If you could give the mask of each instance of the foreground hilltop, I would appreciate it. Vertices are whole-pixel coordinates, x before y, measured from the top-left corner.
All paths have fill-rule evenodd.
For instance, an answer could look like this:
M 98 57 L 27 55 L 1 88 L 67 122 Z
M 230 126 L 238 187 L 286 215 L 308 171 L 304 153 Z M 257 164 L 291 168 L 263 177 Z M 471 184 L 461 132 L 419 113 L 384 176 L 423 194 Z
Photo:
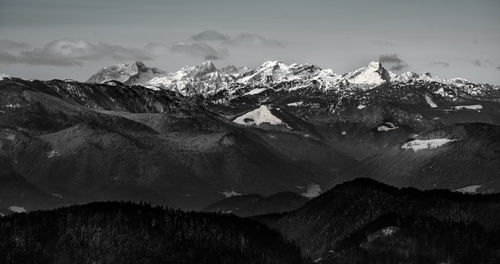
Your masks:
M 411 188 L 400 189 L 371 180 L 362 178 L 341 184 L 308 202 L 296 210 L 278 214 L 262 215 L 246 219 L 227 214 L 187 212 L 142 204 L 111 202 L 101 202 L 56 209 L 11 215 L 0 219 L 0 262 L 5 263 L 66 263 L 70 262 L 145 263 L 320 263 L 328 264 L 346 263 L 497 263 L 500 258 L 500 195 L 470 195 L 443 190 L 421 191 Z M 254 199 L 277 200 L 254 196 L 228 200 L 216 206 L 227 206 L 234 202 L 251 206 Z M 251 220 L 262 221 L 266 225 Z
M 51 211 L 43 211 L 0 218 L 0 262 L 6 264 L 25 263 L 42 264 L 93 263 L 185 263 L 199 264 L 226 263 L 266 263 L 299 264 L 303 262 L 299 249 L 291 243 L 284 240 L 280 234 L 259 223 L 229 215 L 222 215 L 192 212 L 185 212 L 147 205 L 121 202 L 103 202 L 63 208 Z
M 255 217 L 255 219 L 265 222 L 299 245 L 303 253 L 320 263 L 441 263 L 445 262 L 458 263 L 494 263 L 500 259 L 500 241 L 498 237 L 500 229 L 500 195 L 470 195 L 444 190 L 421 191 L 411 188 L 395 188 L 370 179 L 360 178 L 339 185 L 309 202 L 299 209 L 285 214 Z

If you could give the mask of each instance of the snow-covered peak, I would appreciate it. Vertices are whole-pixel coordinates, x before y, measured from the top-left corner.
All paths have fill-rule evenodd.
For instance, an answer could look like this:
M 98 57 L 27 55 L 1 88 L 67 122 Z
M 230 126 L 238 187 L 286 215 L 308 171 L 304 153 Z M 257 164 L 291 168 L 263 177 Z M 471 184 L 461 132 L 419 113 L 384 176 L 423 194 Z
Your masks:
M 434 82 L 445 82 L 446 80 L 439 77 L 435 76 L 428 72 L 425 73 L 407 72 L 400 74 L 399 75 L 394 73 L 390 72 L 391 80 L 391 82 L 398 83 L 403 83 L 415 81 Z
M 109 81 L 114 80 L 122 82 L 126 82 L 130 77 L 137 74 L 138 70 L 136 64 L 117 64 L 115 65 L 107 66 L 103 68 L 95 74 L 90 77 L 87 82 L 98 83 L 103 83 Z
M 370 62 L 367 66 L 354 71 L 347 74 L 343 77 L 351 84 L 364 85 L 378 85 L 389 82 L 391 78 L 389 72 L 382 66 L 380 62 Z
M 350 87 L 366 89 L 371 89 L 386 83 L 397 83 L 410 84 L 414 82 L 434 82 L 448 85 L 472 95 L 482 94 L 485 85 L 470 82 L 462 78 L 446 79 L 440 78 L 429 73 L 421 73 L 409 72 L 398 74 L 387 71 L 380 62 L 371 62 L 366 66 L 351 72 L 341 75 L 337 74 L 331 69 L 323 69 L 311 64 L 287 64 L 280 61 L 267 61 L 254 69 L 243 67 L 238 68 L 231 65 L 218 70 L 212 62 L 208 61 L 198 65 L 185 67 L 175 72 L 165 72 L 155 68 L 148 67 L 141 62 L 130 64 L 121 64 L 105 67 L 90 78 L 88 82 L 105 83 L 114 80 L 130 85 L 141 85 L 153 89 L 164 89 L 176 91 L 184 95 L 200 94 L 204 96 L 216 93 L 222 90 L 228 90 L 230 95 L 236 93 L 237 89 L 247 87 L 280 89 L 290 91 L 311 87 L 315 87 L 322 90 L 348 91 Z M 445 90 L 441 89 L 432 93 L 443 94 Z M 245 88 L 245 92 L 252 90 Z
M 382 66 L 380 62 L 376 61 L 373 61 L 369 63 L 367 67 L 375 70 L 380 70 L 378 69 L 382 68 Z
M 299 80 L 305 81 L 309 80 L 318 74 L 322 69 L 314 65 L 306 64 L 299 64 L 295 63 L 288 65 L 280 61 L 266 61 L 254 70 L 251 70 L 238 75 L 236 79 L 237 83 L 258 85 L 273 84 L 290 81 Z
M 118 64 L 105 67 L 89 78 L 86 82 L 93 83 L 104 83 L 110 81 L 118 81 L 127 84 L 131 85 L 136 84 L 142 84 L 156 76 L 161 75 L 166 73 L 156 68 L 149 68 L 143 63 L 139 61 L 131 64 Z
M 201 65 L 191 66 L 187 66 L 181 69 L 181 71 L 186 73 L 185 75 L 191 78 L 199 78 L 209 73 L 215 72 L 218 70 L 217 69 L 214 64 L 210 61 L 205 61 L 207 62 L 203 62 Z
M 151 79 L 144 84 L 147 86 L 176 91 L 184 95 L 200 94 L 205 95 L 217 92 L 223 89 L 227 89 L 230 84 L 234 82 L 235 77 L 228 73 L 219 71 L 212 62 L 208 61 L 199 65 L 191 66 L 187 66 L 176 72 L 169 73 L 158 76 Z M 238 71 L 238 68 L 232 66 L 235 68 L 225 68 L 224 71 Z
M 428 72 L 424 73 L 407 72 L 398 75 L 394 73 L 390 72 L 391 79 L 391 83 L 404 83 L 406 84 L 416 82 L 433 83 L 437 83 L 448 86 L 453 89 L 470 95 L 480 95 L 485 91 L 490 89 L 494 89 L 498 90 L 500 87 L 494 86 L 489 85 L 484 83 L 477 83 L 469 81 L 463 78 L 457 78 L 447 79 L 436 76 Z M 446 93 L 444 89 L 442 88 L 432 92 L 444 96 L 453 96 L 452 94 Z
M 282 66 L 287 67 L 287 65 L 286 65 L 281 61 L 275 60 L 277 61 L 267 61 L 261 64 L 262 65 L 258 68 L 260 69 L 264 69 L 278 67 L 281 65 Z

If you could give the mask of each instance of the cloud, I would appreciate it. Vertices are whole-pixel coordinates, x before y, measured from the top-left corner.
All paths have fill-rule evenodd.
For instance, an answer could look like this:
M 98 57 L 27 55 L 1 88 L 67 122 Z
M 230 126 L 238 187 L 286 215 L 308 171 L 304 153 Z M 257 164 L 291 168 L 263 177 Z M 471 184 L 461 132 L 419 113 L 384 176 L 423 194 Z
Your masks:
M 399 64 L 401 65 L 396 65 L 391 67 L 390 70 L 395 71 L 400 71 L 408 67 L 408 65 L 406 64 Z
M 0 63 L 7 64 L 14 64 L 18 61 L 16 56 L 9 53 L 0 49 Z
M 260 46 L 279 47 L 283 47 L 287 44 L 284 42 L 279 40 L 267 38 L 258 34 L 250 33 L 242 33 L 235 37 L 224 41 L 224 44 L 235 45 L 247 45 Z
M 216 60 L 225 58 L 229 55 L 227 49 L 220 49 L 218 50 L 207 44 L 203 42 L 187 43 L 179 42 L 181 43 L 174 44 L 170 49 L 171 52 L 174 53 L 187 55 L 195 57 L 202 57 L 206 60 Z
M 408 67 L 408 64 L 403 60 L 396 54 L 386 54 L 384 55 L 380 55 L 378 59 L 379 62 L 383 64 L 387 64 L 391 66 L 390 69 L 390 70 L 395 71 L 400 71 Z
M 286 45 L 286 43 L 282 41 L 265 37 L 261 35 L 253 33 L 242 33 L 234 37 L 229 36 L 214 30 L 207 30 L 194 35 L 190 37 L 191 40 L 200 42 L 207 41 L 221 42 L 222 44 L 229 45 L 244 45 L 263 46 L 278 47 L 282 47 Z
M 478 67 L 482 67 L 484 66 L 482 62 L 479 60 L 475 60 L 471 61 L 472 64 Z
M 376 40 L 371 42 L 373 43 L 371 44 L 378 46 L 382 46 L 391 47 L 395 45 L 391 42 L 384 40 Z
M 450 65 L 450 63 L 441 61 L 437 61 L 430 64 L 430 65 L 434 66 L 445 67 L 449 67 Z
M 139 49 L 126 48 L 118 45 L 114 45 L 103 43 L 93 43 L 82 40 L 71 41 L 73 40 L 57 40 L 51 42 L 40 48 L 36 48 L 29 50 L 24 50 L 17 54 L 8 53 L 3 51 L 0 56 L 5 59 L 0 60 L 0 63 L 9 64 L 47 65 L 56 66 L 82 66 L 85 61 L 95 61 L 104 59 L 108 59 L 116 61 L 145 60 L 151 60 L 146 51 Z
M 221 33 L 217 31 L 211 30 L 207 30 L 191 36 L 191 39 L 195 41 L 225 41 L 231 39 L 228 36 Z
M 474 66 L 481 67 L 489 67 L 494 66 L 494 62 L 493 64 L 490 60 L 486 60 L 474 59 L 476 60 L 471 60 L 471 62 Z
M 0 49 L 5 50 L 12 50 L 29 49 L 30 47 L 30 45 L 26 43 L 23 42 L 19 42 L 11 40 L 5 39 L 0 39 Z
M 380 55 L 378 60 L 382 63 L 395 64 L 400 64 L 405 62 L 401 59 L 399 57 L 397 54 L 389 54 L 387 55 Z
M 169 53 L 170 51 L 170 47 L 167 45 L 163 43 L 157 42 L 152 42 L 145 45 L 145 50 L 149 53 L 153 55 L 164 55 Z
M 188 55 L 194 57 L 201 57 L 207 60 L 216 60 L 223 59 L 229 56 L 228 48 L 239 46 L 279 47 L 284 47 L 286 43 L 285 42 L 274 39 L 267 38 L 258 34 L 248 33 L 242 33 L 234 37 L 221 33 L 215 30 L 207 30 L 191 36 L 187 42 L 179 42 L 168 48 L 171 53 Z M 160 55 L 164 54 L 167 48 L 166 45 L 159 43 L 149 43 L 146 47 L 146 49 L 156 55 Z M 208 41 L 211 45 L 207 44 Z

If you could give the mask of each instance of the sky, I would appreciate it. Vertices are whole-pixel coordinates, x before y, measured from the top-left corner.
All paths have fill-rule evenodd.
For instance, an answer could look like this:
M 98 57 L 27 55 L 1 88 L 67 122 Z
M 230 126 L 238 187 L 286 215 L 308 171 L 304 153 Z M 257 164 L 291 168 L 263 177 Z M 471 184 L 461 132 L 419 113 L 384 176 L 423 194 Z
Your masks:
M 104 66 L 120 63 L 130 63 L 140 59 L 147 65 L 173 72 L 187 65 L 196 65 L 210 59 L 218 68 L 229 65 L 255 67 L 268 60 L 280 60 L 286 63 L 311 63 L 338 73 L 345 73 L 367 65 L 371 61 L 380 61 L 387 69 L 399 73 L 407 71 L 429 72 L 444 78 L 462 77 L 472 81 L 500 84 L 500 0 L 421 0 L 417 1 L 397 0 L 266 0 L 198 0 L 112 0 L 0 0 L 0 73 L 30 79 L 72 79 L 83 81 Z

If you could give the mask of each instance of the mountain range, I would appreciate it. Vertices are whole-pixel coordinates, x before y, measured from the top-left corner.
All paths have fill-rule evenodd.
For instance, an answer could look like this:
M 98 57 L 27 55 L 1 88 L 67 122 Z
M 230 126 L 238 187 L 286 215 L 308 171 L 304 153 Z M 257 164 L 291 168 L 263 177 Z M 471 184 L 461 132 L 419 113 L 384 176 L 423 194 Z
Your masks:
M 218 69 L 210 62 L 184 68 L 174 73 L 150 67 L 140 62 L 104 67 L 85 82 L 69 80 L 28 80 L 0 75 L 0 263 L 163 263 L 326 263 L 497 263 L 500 259 L 500 198 L 500 86 L 470 82 L 464 79 L 443 79 L 428 73 L 391 73 L 376 61 L 350 73 L 341 74 L 309 64 L 287 64 L 271 60 L 254 69 L 231 66 Z
M 184 68 L 172 73 L 149 67 L 140 62 L 110 66 L 98 71 L 85 83 L 68 80 L 24 80 L 7 76 L 0 80 L 0 161 L 2 165 L 0 179 L 6 183 L 0 190 L 0 207 L 3 214 L 15 211 L 48 208 L 68 204 L 107 200 L 147 201 L 187 209 L 201 209 L 229 196 L 242 195 L 270 196 L 282 192 L 291 192 L 310 199 L 341 183 L 359 177 L 369 177 L 400 187 L 435 188 L 466 192 L 493 193 L 499 191 L 500 145 L 500 86 L 470 82 L 460 78 L 447 80 L 425 73 L 392 73 L 376 62 L 349 73 L 341 74 L 309 64 L 287 64 L 277 61 L 268 61 L 254 69 L 230 66 L 218 69 L 210 62 Z M 291 194 L 290 199 L 272 207 L 290 210 L 301 205 Z
M 205 96 L 227 90 L 232 94 L 245 86 L 270 86 L 274 89 L 293 90 L 304 88 L 311 86 L 316 86 L 322 90 L 342 90 L 346 87 L 363 87 L 369 89 L 386 83 L 405 83 L 414 82 L 437 83 L 458 87 L 465 92 L 476 95 L 492 85 L 470 82 L 463 78 L 445 79 L 426 73 L 421 74 L 413 72 L 398 74 L 388 71 L 378 62 L 370 62 L 367 66 L 345 74 L 335 74 L 332 69 L 323 69 L 313 64 L 292 64 L 288 65 L 280 61 L 268 61 L 253 70 L 246 67 L 236 67 L 231 65 L 218 70 L 212 62 L 208 61 L 196 66 L 187 66 L 175 72 L 168 72 L 155 68 L 147 67 L 143 62 L 136 62 L 132 64 L 120 64 L 105 67 L 89 78 L 87 83 L 105 83 L 109 81 L 118 81 L 128 85 L 139 85 L 153 89 L 163 89 L 176 91 L 184 95 L 196 95 L 200 94 Z M 264 90 L 251 90 L 250 94 L 255 94 Z M 499 90 L 498 86 L 493 86 L 493 90 Z

